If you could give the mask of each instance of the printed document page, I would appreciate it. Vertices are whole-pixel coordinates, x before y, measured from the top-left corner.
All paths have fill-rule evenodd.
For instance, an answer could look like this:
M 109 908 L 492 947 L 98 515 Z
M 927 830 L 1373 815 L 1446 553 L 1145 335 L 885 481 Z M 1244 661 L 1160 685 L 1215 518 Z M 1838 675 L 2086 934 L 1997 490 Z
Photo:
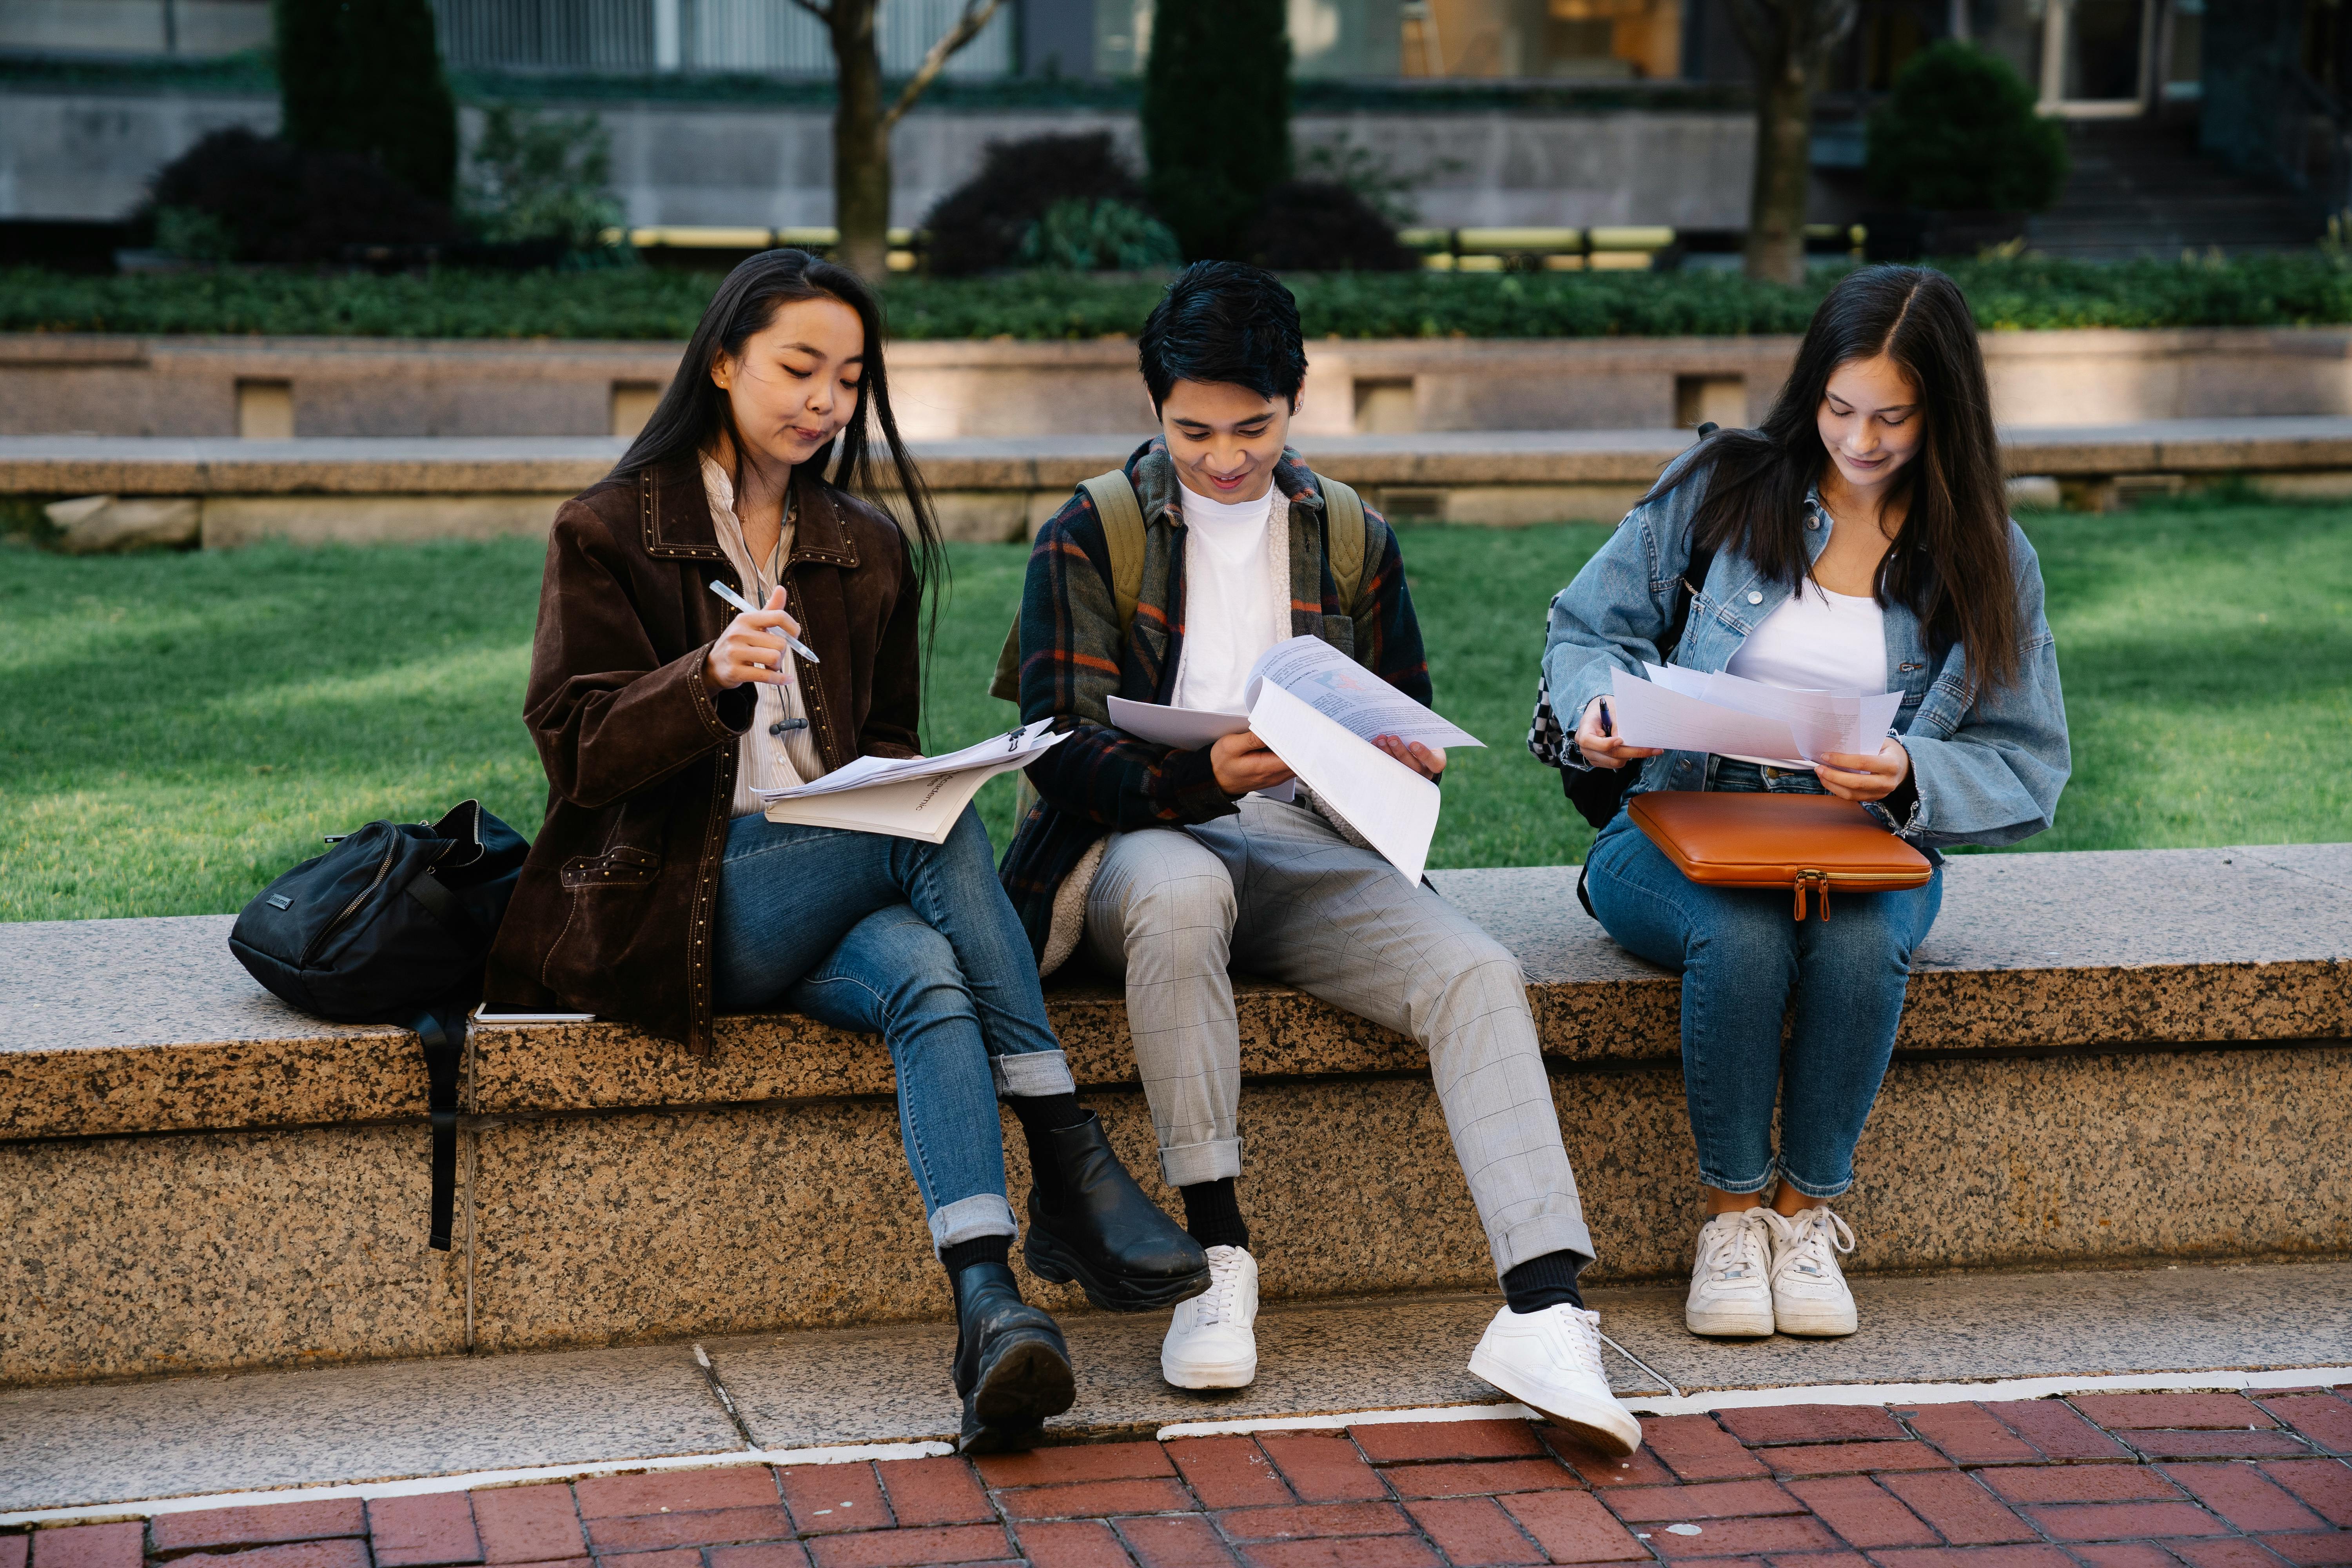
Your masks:
M 1263 683 L 1276 684 L 1366 742 L 1385 734 L 1434 747 L 1483 747 L 1483 742 L 1401 691 L 1317 637 L 1300 635 L 1268 650 L 1252 667 L 1244 692 L 1255 713 Z
M 754 792 L 767 804 L 767 819 L 943 842 L 962 811 L 988 779 L 1027 763 L 1066 737 L 1053 731 L 1047 720 L 940 757 L 908 759 L 861 757 L 816 781 L 782 789 Z
M 957 773 L 919 776 L 840 792 L 772 799 L 765 814 L 769 820 L 881 834 L 941 843 L 952 830 L 961 815 L 984 784 L 1003 769 L 971 768 Z
M 1423 875 L 1439 814 L 1440 786 L 1359 739 L 1340 723 L 1279 684 L 1269 681 L 1256 686 L 1249 726 L 1331 810 L 1342 817 L 1381 853 L 1417 883 Z
M 1831 753 L 1875 753 L 1899 710 L 1901 693 L 1785 689 L 1730 675 L 1645 664 L 1647 682 L 1622 670 L 1612 671 L 1612 713 L 1620 737 L 1635 745 L 1707 752 L 1801 768 Z
M 864 755 L 815 781 L 779 789 L 756 791 L 761 798 L 772 801 L 834 794 L 980 768 L 987 769 L 990 775 L 1025 764 L 1066 737 L 1052 731 L 1050 721 L 1041 721 L 952 752 L 934 757 L 893 760 Z

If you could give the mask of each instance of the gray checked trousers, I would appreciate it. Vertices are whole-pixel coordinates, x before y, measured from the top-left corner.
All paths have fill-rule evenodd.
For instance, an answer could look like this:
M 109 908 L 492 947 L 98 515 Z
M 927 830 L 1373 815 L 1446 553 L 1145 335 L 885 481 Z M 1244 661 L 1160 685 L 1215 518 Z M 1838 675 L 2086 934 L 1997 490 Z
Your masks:
M 1250 795 L 1235 816 L 1182 828 L 1157 828 L 1112 836 L 1087 896 L 1084 941 L 1094 962 L 1125 980 L 1129 1025 L 1167 1182 L 1178 1186 L 1240 1175 L 1238 1030 L 1228 960 L 1238 951 L 1248 973 L 1286 983 L 1412 1038 L 1426 1050 L 1451 1136 L 1499 1273 L 1559 1249 L 1592 1257 L 1592 1247 L 1555 1111 L 1521 973 L 1513 955 L 1461 912 L 1372 851 L 1351 845 L 1313 811 Z

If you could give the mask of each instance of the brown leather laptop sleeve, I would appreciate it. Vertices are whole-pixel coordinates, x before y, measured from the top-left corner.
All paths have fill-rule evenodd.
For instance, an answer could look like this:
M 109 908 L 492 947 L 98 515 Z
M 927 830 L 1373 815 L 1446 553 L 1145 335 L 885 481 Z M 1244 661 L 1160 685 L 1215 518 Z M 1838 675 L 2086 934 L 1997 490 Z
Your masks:
M 1760 793 L 1652 792 L 1633 795 L 1626 807 L 1633 822 L 1692 881 L 1705 885 L 1757 889 L 1792 888 L 1795 920 L 1806 918 L 1808 890 L 1820 890 L 1822 919 L 1829 919 L 1829 890 L 1870 891 L 1920 887 L 1931 879 L 1934 868 L 1917 850 L 1887 830 L 1860 804 L 1823 795 Z

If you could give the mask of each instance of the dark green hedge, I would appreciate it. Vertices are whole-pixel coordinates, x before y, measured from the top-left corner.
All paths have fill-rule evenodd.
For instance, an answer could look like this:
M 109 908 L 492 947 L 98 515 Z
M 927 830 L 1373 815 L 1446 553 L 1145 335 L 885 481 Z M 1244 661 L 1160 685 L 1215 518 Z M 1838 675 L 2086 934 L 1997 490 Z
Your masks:
M 89 278 L 27 270 L 0 272 L 0 331 L 144 333 L 310 334 L 436 338 L 685 339 L 717 278 L 641 267 L 520 275 L 452 272 L 411 276 L 227 271 Z M 1466 275 L 1423 273 L 1292 277 L 1309 338 L 1672 336 L 1799 333 L 1837 272 L 1822 268 L 1801 289 L 1754 283 L 1730 273 Z M 2352 274 L 2316 254 L 2211 262 L 2092 265 L 2032 259 L 1950 265 L 1987 329 L 2284 325 L 2352 322 Z M 1019 275 L 950 280 L 902 279 L 890 286 L 886 302 L 895 335 L 907 339 L 1075 340 L 1134 333 L 1162 285 L 1152 278 Z

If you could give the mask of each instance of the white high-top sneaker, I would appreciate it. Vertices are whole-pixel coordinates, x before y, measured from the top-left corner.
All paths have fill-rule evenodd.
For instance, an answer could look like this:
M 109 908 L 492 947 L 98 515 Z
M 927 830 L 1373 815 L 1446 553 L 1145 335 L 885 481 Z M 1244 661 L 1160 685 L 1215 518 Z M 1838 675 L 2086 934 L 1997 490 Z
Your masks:
M 1246 1387 L 1255 1380 L 1257 1363 L 1253 1323 L 1258 1308 L 1258 1268 L 1247 1250 L 1224 1245 L 1205 1248 L 1212 1276 L 1207 1290 L 1177 1305 L 1164 1341 L 1160 1358 L 1163 1378 L 1173 1386 L 1196 1389 Z
M 1767 1207 L 1717 1214 L 1701 1228 L 1685 1309 L 1685 1325 L 1694 1334 L 1726 1337 L 1761 1337 L 1772 1334 L 1775 1325 L 1774 1300 L 1770 1282 L 1772 1230 Z
M 1523 1315 L 1505 1307 L 1491 1322 L 1469 1360 L 1470 1372 L 1612 1457 L 1628 1457 L 1640 1447 L 1643 1434 L 1638 1420 L 1621 1405 L 1611 1391 L 1601 1362 L 1597 1313 L 1564 1303 Z
M 1851 1253 L 1856 1245 L 1853 1230 L 1822 1203 L 1788 1217 L 1771 1213 L 1773 1237 L 1770 1277 L 1773 1318 L 1780 1333 L 1811 1337 L 1837 1337 L 1855 1333 L 1858 1322 L 1855 1304 L 1837 1259 L 1838 1253 Z

